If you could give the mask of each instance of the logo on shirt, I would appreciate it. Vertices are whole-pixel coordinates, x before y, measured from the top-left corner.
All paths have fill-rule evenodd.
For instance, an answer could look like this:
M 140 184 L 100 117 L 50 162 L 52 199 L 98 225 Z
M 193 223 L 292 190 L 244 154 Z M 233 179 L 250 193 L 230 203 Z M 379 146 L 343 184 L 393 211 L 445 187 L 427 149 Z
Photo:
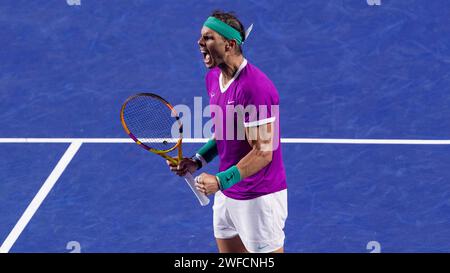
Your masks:
M 227 104 L 232 104 L 236 101 L 232 100 L 230 101 L 229 99 L 227 102 Z

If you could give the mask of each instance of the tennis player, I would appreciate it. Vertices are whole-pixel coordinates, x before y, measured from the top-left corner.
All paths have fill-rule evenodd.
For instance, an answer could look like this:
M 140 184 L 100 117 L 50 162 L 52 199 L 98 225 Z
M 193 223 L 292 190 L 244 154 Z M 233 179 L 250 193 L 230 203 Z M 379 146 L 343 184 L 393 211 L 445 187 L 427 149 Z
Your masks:
M 171 170 L 179 175 L 184 175 L 187 171 L 194 172 L 204 166 L 218 155 L 220 162 L 219 172 L 215 174 L 202 173 L 196 177 L 196 187 L 205 194 L 215 193 L 213 211 L 214 234 L 220 252 L 224 253 L 257 252 L 255 253 L 284 252 L 284 228 L 287 215 L 287 187 L 280 142 L 278 105 L 279 101 L 278 93 L 272 81 L 262 72 L 244 58 L 242 48 L 246 35 L 242 23 L 231 13 L 215 11 L 204 23 L 198 42 L 205 66 L 210 69 L 206 76 L 206 86 L 210 100 L 211 110 L 214 122 L 214 138 L 210 139 L 196 154 L 193 158 L 184 158 L 177 166 L 167 162 Z M 244 136 L 239 137 L 239 128 L 243 128 Z

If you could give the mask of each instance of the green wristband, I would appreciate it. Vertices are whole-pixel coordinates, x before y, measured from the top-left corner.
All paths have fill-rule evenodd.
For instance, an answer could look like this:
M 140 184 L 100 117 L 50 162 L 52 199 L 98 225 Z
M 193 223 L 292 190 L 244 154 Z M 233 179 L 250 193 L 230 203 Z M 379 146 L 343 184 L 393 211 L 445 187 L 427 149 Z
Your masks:
M 215 175 L 219 179 L 219 183 L 221 190 L 225 190 L 231 187 L 237 183 L 241 181 L 241 176 L 238 168 L 234 165 L 233 166 L 226 170 Z
M 214 139 L 210 139 L 197 153 L 208 163 L 212 161 L 218 154 L 217 146 L 216 144 L 216 140 Z

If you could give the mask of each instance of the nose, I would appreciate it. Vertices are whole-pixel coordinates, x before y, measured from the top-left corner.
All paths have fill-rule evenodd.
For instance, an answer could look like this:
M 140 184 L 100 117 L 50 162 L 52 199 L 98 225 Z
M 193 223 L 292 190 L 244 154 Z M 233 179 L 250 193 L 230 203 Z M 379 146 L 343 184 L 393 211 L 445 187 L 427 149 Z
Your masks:
M 204 42 L 203 37 L 200 37 L 197 43 L 198 43 L 199 46 L 204 46 Z

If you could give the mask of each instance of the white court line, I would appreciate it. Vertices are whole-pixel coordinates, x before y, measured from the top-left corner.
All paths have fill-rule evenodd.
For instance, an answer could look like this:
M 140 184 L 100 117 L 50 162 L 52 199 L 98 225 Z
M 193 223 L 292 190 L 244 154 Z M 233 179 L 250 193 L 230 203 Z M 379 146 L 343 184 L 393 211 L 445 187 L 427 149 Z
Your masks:
M 431 140 L 409 139 L 337 139 L 315 138 L 282 138 L 280 143 L 285 143 L 298 144 L 302 143 L 321 144 L 392 144 L 397 145 L 401 144 L 408 145 L 450 145 L 450 140 Z M 75 142 L 88 143 L 135 143 L 129 138 L 0 138 L 0 143 L 71 143 Z M 185 138 L 182 143 L 205 143 L 209 139 L 203 138 Z
M 28 206 L 23 214 L 1 246 L 0 249 L 0 253 L 8 253 L 13 245 L 16 241 L 33 216 L 44 200 L 66 168 L 70 162 L 81 146 L 83 142 L 75 141 L 74 140 L 68 148 L 51 173 L 40 189 L 31 202 Z
M 25 211 L 8 236 L 0 247 L 0 253 L 5 253 L 9 252 L 11 248 L 31 219 L 46 197 L 64 171 L 83 143 L 133 143 L 133 140 L 126 138 L 0 138 L 0 143 L 70 143 L 70 145 L 51 173 Z M 396 144 L 419 145 L 450 145 L 450 140 L 434 140 L 400 139 L 335 139 L 313 138 L 282 138 L 281 143 L 291 143 L 336 144 Z M 207 138 L 187 138 L 182 140 L 185 143 L 202 143 L 207 142 Z

